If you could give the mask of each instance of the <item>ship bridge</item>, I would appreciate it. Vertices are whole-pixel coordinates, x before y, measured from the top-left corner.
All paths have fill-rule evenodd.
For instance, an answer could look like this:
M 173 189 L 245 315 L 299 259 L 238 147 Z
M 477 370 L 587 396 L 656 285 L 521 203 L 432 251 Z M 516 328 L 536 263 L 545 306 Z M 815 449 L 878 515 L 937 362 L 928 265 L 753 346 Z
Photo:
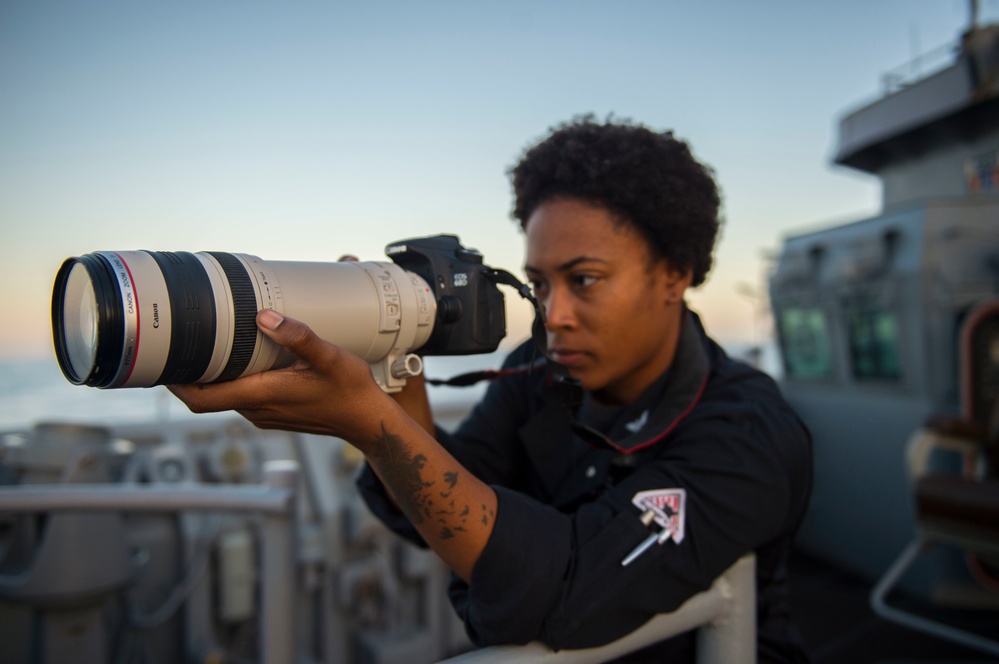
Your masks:
M 844 115 L 840 123 L 835 163 L 879 176 L 883 182 L 883 204 L 885 208 L 927 197 L 954 196 L 999 190 L 997 159 L 999 145 L 999 24 L 969 28 L 956 43 L 946 45 L 886 74 L 883 78 L 884 95 L 879 99 Z

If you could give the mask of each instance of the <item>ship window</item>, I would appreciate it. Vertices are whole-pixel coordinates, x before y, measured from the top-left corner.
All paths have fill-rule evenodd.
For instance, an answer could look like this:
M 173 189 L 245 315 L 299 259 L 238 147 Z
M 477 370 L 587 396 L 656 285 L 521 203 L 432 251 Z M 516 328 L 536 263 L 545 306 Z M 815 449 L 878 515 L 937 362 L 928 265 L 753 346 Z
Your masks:
M 878 379 L 897 380 L 901 378 L 901 372 L 899 358 L 899 336 L 896 318 L 891 312 L 871 309 L 851 311 L 849 318 L 850 346 L 853 375 L 859 379 Z
M 780 314 L 781 343 L 786 372 L 789 377 L 810 379 L 831 377 L 832 371 L 832 358 L 830 338 L 825 314 L 820 308 L 783 308 Z

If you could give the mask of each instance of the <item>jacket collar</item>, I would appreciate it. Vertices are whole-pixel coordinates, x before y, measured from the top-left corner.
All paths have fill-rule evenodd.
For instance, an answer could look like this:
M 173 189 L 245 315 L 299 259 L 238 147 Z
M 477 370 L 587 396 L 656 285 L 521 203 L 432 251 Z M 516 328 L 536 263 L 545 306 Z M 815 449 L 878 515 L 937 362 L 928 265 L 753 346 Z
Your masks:
M 611 430 L 611 442 L 616 450 L 626 455 L 649 447 L 664 439 L 696 406 L 706 385 L 710 367 L 710 361 L 705 348 L 705 335 L 697 315 L 684 308 L 681 332 L 673 362 L 664 376 L 665 386 L 658 383 L 649 389 L 662 389 L 661 397 L 651 403 L 649 398 L 640 397 L 630 417 L 624 419 L 629 423 L 622 426 L 622 430 Z
M 647 406 L 649 412 L 642 418 L 643 409 L 624 418 L 629 423 L 645 419 L 633 432 L 622 426 L 623 436 L 611 438 L 615 451 L 592 448 L 570 432 L 570 416 L 557 391 L 543 380 L 540 392 L 542 406 L 518 431 L 526 452 L 538 473 L 538 478 L 552 497 L 561 498 L 554 504 L 567 503 L 604 483 L 611 464 L 626 466 L 637 459 L 629 455 L 650 448 L 665 439 L 694 408 L 704 391 L 710 369 L 710 360 L 706 350 L 706 337 L 697 315 L 685 309 L 680 336 L 674 360 L 665 377 L 666 385 L 657 384 L 662 391 L 659 399 Z

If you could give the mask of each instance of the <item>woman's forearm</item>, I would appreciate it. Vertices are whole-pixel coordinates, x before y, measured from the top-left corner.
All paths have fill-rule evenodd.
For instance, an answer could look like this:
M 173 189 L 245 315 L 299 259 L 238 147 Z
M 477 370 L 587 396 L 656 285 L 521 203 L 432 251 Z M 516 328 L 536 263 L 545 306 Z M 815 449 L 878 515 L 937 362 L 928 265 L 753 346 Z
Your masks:
M 417 423 L 399 409 L 390 409 L 381 420 L 376 431 L 371 432 L 364 442 L 351 441 L 361 450 L 400 508 L 421 534 L 426 542 L 458 576 L 467 581 L 492 532 L 496 515 L 496 493 L 464 468 Z

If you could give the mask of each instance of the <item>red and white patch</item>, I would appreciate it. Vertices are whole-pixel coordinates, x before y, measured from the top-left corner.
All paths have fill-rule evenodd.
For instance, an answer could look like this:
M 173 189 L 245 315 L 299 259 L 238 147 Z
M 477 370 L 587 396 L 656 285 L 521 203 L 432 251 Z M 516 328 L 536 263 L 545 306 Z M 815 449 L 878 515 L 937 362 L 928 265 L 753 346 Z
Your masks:
M 663 528 L 669 531 L 671 539 L 678 544 L 683 540 L 684 534 L 686 494 L 685 489 L 679 488 L 654 490 L 638 492 L 632 499 L 633 504 L 640 509 L 643 513 L 650 509 L 654 512 L 654 520 Z

